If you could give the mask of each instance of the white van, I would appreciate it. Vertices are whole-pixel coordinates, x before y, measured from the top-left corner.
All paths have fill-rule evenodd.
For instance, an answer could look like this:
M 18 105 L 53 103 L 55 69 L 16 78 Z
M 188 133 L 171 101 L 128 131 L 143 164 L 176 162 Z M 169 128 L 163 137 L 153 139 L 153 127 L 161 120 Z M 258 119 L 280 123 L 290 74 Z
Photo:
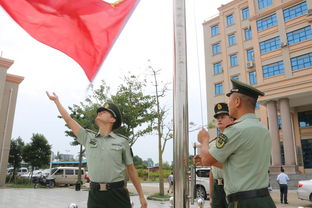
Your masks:
M 52 187 L 56 185 L 73 185 L 77 183 L 78 179 L 78 174 L 79 168 L 77 167 L 58 167 L 52 169 L 51 174 L 48 178 L 50 179 L 52 178 L 54 183 L 52 186 Z M 81 167 L 82 174 L 81 172 L 81 177 L 82 183 L 85 183 L 84 174 L 85 174 L 85 170 L 82 168 Z

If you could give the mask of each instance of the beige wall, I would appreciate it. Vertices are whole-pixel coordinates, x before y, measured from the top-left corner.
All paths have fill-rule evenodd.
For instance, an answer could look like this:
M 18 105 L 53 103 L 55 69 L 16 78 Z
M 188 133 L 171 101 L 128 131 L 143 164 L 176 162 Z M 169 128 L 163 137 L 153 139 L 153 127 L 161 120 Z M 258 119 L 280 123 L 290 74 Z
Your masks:
M 290 58 L 312 52 L 312 39 L 307 40 L 266 53 L 260 54 L 259 42 L 278 36 L 282 42 L 287 42 L 286 33 L 312 24 L 312 16 L 304 15 L 295 18 L 284 23 L 283 14 L 283 9 L 302 2 L 302 0 L 279 0 L 273 1 L 273 5 L 267 8 L 259 10 L 257 4 L 257 0 L 235 0 L 218 8 L 219 12 L 218 16 L 203 23 L 205 55 L 206 78 L 208 114 L 208 123 L 213 122 L 213 108 L 216 103 L 227 101 L 226 95 L 215 96 L 215 83 L 223 83 L 223 89 L 224 93 L 228 92 L 231 87 L 229 83 L 230 77 L 234 75 L 239 75 L 240 80 L 249 83 L 249 72 L 256 71 L 257 79 L 256 87 L 265 92 L 265 96 L 259 99 L 261 106 L 256 113 L 263 123 L 269 127 L 266 103 L 270 101 L 276 102 L 277 110 L 280 116 L 280 102 L 286 99 L 288 105 L 286 111 L 282 117 L 288 121 L 288 113 L 290 117 L 292 131 L 286 137 L 281 130 L 280 137 L 281 143 L 287 137 L 293 140 L 287 142 L 294 154 L 296 166 L 303 172 L 302 162 L 301 141 L 304 137 L 303 128 L 299 128 L 297 113 L 304 107 L 312 110 L 312 99 L 306 99 L 312 97 L 312 68 L 307 68 L 296 71 L 291 70 Z M 285 73 L 268 78 L 263 78 L 262 67 L 264 65 L 276 62 L 283 60 L 285 68 Z M 274 13 L 277 15 L 278 24 L 265 30 L 258 32 L 257 29 L 256 21 Z M 247 64 L 246 49 L 254 48 L 254 66 L 247 68 Z M 230 67 L 229 55 L 237 53 L 239 65 L 235 67 Z M 222 61 L 223 73 L 214 75 L 213 70 L 213 64 Z M 212 55 L 212 44 L 221 42 L 221 53 L 216 55 Z M 236 45 L 230 46 L 228 44 L 227 36 L 232 33 L 236 33 Z M 250 27 L 252 31 L 252 40 L 245 40 L 244 31 L 246 27 Z M 242 19 L 241 10 L 247 7 L 249 8 L 250 18 L 245 20 Z M 217 24 L 219 25 L 219 35 L 211 37 L 211 27 Z M 234 25 L 226 26 L 226 16 L 234 14 Z M 307 0 L 308 8 L 312 8 L 312 2 Z M 215 136 L 215 129 L 210 132 Z
M 9 67 L 13 64 L 12 60 L 5 59 L 0 57 L 0 187 L 4 185 L 7 171 L 8 159 L 10 149 L 10 145 L 12 132 L 13 122 L 15 110 L 18 87 L 24 78 L 19 76 L 8 74 L 6 72 Z

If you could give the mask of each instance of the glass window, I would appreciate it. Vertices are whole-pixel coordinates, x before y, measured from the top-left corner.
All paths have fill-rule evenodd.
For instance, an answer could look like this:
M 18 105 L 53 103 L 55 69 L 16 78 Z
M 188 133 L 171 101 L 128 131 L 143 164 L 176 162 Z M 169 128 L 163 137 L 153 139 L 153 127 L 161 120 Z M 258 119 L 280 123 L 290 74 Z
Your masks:
M 285 159 L 284 148 L 283 143 L 280 144 L 281 150 L 280 148 L 281 152 L 281 164 L 284 165 L 285 165 Z
M 252 49 L 248 49 L 247 51 L 246 49 L 247 60 L 250 61 L 254 60 L 254 50 Z
M 273 50 L 278 49 L 281 47 L 280 38 L 278 35 L 277 37 L 275 37 L 271 39 L 264 41 L 260 42 L 260 50 L 261 54 L 269 52 Z
M 65 174 L 68 175 L 74 175 L 74 170 L 72 169 L 65 169 Z
M 214 25 L 216 26 L 212 26 L 211 29 L 211 36 L 214 36 L 219 34 L 219 29 L 218 25 Z
M 301 140 L 302 150 L 303 160 L 304 164 L 304 168 L 308 169 L 312 168 L 312 139 L 303 139 L 305 140 Z
M 226 17 L 227 25 L 230 26 L 228 25 L 233 25 L 234 23 L 234 19 L 233 15 L 230 15 Z
M 278 121 L 277 119 L 278 124 L 277 122 L 278 126 L 278 129 L 282 129 L 282 120 L 280 115 L 278 115 Z
M 261 31 L 271 27 L 277 25 L 277 19 L 276 14 L 274 14 L 272 15 L 267 17 L 260 20 L 257 20 L 257 27 L 258 31 Z
M 246 28 L 244 29 L 245 39 L 245 40 L 249 40 L 252 39 L 252 35 L 251 30 L 252 29 Z
M 308 39 L 312 38 L 311 26 L 306 26 L 306 27 L 287 33 L 287 38 L 289 46 L 290 45 L 296 43 L 301 42 Z
M 254 70 L 253 72 L 249 72 L 249 84 L 251 84 L 252 85 L 257 83 L 256 74 L 256 73 Z
M 291 63 L 292 71 L 301 70 L 299 69 L 307 68 L 312 66 L 312 53 L 308 53 L 310 54 L 305 54 L 297 57 L 291 58 Z
M 312 109 L 311 111 L 299 112 L 298 115 L 299 126 L 301 127 L 305 127 L 312 126 Z
M 283 61 L 281 61 L 267 65 L 265 65 L 262 67 L 263 73 L 263 77 L 266 78 L 274 76 L 281 74 L 285 73 L 284 72 L 284 65 Z
M 220 43 L 218 43 L 213 45 L 212 46 L 212 51 L 213 55 L 221 53 L 221 50 Z
M 235 55 L 231 55 L 230 58 L 230 64 L 233 68 L 233 66 L 237 66 L 238 64 L 238 58 L 236 54 Z
M 57 175 L 63 175 L 64 170 L 62 169 L 58 169 L 56 173 L 54 174 Z
M 249 16 L 249 8 L 248 7 L 243 9 L 242 10 L 242 18 L 245 19 L 249 18 L 250 14 Z
M 218 74 L 222 73 L 222 69 L 221 62 L 213 64 L 214 74 Z
M 210 169 L 205 169 L 207 170 L 201 169 L 196 171 L 196 175 L 199 177 L 207 177 L 208 178 L 210 173 Z
M 305 1 L 297 5 L 291 7 L 284 10 L 283 11 L 284 20 L 287 21 L 299 16 L 306 14 L 308 11 L 307 5 Z
M 79 169 L 75 170 L 75 175 L 78 175 L 79 173 Z M 84 170 L 82 168 L 81 170 L 81 175 L 85 174 L 84 173 Z
M 228 36 L 228 43 L 230 46 L 236 44 L 236 38 L 235 34 L 231 34 L 229 35 Z
M 215 95 L 219 95 L 223 94 L 223 83 L 217 83 L 219 84 L 215 84 Z
M 261 9 L 265 8 L 271 5 L 272 5 L 272 0 L 258 0 L 258 8 Z

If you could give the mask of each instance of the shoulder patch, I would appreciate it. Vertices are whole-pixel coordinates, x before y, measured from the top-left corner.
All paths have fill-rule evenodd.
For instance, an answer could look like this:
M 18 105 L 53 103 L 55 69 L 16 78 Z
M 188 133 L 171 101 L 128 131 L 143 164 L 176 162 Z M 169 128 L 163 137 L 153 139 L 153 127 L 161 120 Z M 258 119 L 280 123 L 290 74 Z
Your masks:
M 223 148 L 226 143 L 227 143 L 228 139 L 226 135 L 221 133 L 217 138 L 216 143 L 216 147 L 219 149 Z

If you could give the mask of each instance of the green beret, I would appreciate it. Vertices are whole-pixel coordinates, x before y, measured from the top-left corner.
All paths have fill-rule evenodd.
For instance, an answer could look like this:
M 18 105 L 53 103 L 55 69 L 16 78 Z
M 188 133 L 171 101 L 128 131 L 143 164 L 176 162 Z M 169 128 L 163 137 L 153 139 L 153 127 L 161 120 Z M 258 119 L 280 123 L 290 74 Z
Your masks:
M 264 96 L 264 92 L 261 91 L 252 86 L 238 80 L 236 80 L 232 78 L 231 80 L 233 87 L 230 92 L 225 95 L 229 97 L 232 93 L 236 92 L 237 93 L 243 94 L 256 99 L 259 97 L 257 96 Z
M 214 116 L 216 119 L 218 115 L 223 114 L 227 114 L 227 115 L 229 114 L 228 105 L 225 103 L 217 103 L 214 108 L 215 115 Z
M 101 112 L 102 111 L 109 111 L 116 120 L 115 123 L 114 123 L 112 128 L 113 130 L 118 128 L 120 127 L 122 122 L 122 118 L 121 113 L 119 109 L 116 104 L 110 103 L 105 103 L 104 106 L 97 109 L 97 113 Z

